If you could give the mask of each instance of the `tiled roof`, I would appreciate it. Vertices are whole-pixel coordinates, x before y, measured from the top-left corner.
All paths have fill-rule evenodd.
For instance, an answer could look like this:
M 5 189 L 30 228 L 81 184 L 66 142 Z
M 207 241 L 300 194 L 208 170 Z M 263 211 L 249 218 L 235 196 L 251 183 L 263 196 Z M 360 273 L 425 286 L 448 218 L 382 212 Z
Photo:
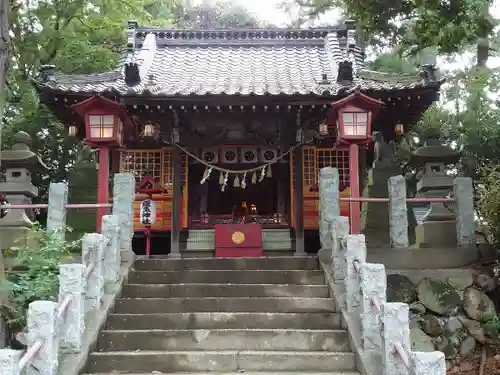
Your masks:
M 389 74 L 364 70 L 364 53 L 353 44 L 348 29 L 343 26 L 331 29 L 229 30 L 196 31 L 182 30 L 158 30 L 152 29 L 134 30 L 128 44 L 129 50 L 116 70 L 108 73 L 85 75 L 72 75 L 54 74 L 55 79 L 38 82 L 38 86 L 60 91 L 78 93 L 91 93 L 113 91 L 121 95 L 185 96 L 202 95 L 291 95 L 334 96 L 342 92 L 348 93 L 360 87 L 362 91 L 388 91 L 430 86 L 439 87 L 439 82 L 424 80 L 420 74 Z M 352 82 L 338 82 L 339 62 L 350 61 L 353 71 Z M 139 82 L 130 82 L 127 78 L 128 67 L 140 77 Z

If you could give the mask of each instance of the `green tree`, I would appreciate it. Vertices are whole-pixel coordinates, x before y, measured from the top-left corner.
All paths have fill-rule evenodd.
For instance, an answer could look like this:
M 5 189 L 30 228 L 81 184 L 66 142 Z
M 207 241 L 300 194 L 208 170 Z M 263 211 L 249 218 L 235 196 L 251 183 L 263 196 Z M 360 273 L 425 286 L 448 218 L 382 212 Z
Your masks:
M 436 48 L 439 54 L 449 54 L 462 51 L 464 46 L 475 45 L 477 65 L 484 67 L 488 59 L 491 41 L 496 38 L 494 31 L 497 21 L 493 19 L 489 11 L 493 0 L 454 0 L 450 1 L 420 0 L 416 1 L 400 0 L 296 0 L 299 5 L 307 10 L 308 15 L 313 18 L 336 7 L 343 9 L 345 14 L 356 21 L 366 41 L 373 45 L 399 45 L 408 51 L 415 52 L 429 47 Z
M 95 180 L 74 177 L 81 175 L 81 167 L 91 174 L 92 168 L 88 164 L 94 162 L 80 157 L 82 145 L 64 134 L 64 127 L 39 100 L 33 82 L 42 64 L 55 64 L 58 71 L 81 74 L 109 71 L 117 67 L 125 41 L 126 20 L 135 19 L 141 25 L 160 27 L 243 27 L 256 26 L 257 21 L 242 8 L 219 4 L 214 7 L 201 6 L 184 8 L 173 0 L 50 0 L 41 0 L 29 5 L 17 2 L 10 2 L 11 59 L 14 63 L 7 77 L 7 101 L 5 117 L 5 142 L 8 146 L 13 136 L 19 129 L 28 132 L 34 140 L 33 150 L 39 154 L 50 169 L 48 173 L 40 178 L 40 201 L 47 201 L 48 183 L 56 181 L 67 181 L 73 177 L 72 189 L 80 189 L 86 192 L 95 190 Z M 88 200 L 96 199 L 87 194 Z M 82 197 L 75 194 L 75 199 Z
M 176 11 L 174 24 L 181 28 L 197 28 L 202 29 L 225 28 L 252 28 L 264 26 L 259 20 L 244 8 L 236 4 L 229 2 L 218 2 L 214 4 L 204 2 L 197 5 L 186 4 L 185 6 L 179 6 Z
M 46 200 L 48 182 L 67 180 L 68 173 L 75 161 L 75 156 L 80 146 L 72 140 L 65 137 L 63 125 L 57 121 L 46 107 L 39 103 L 38 97 L 32 83 L 41 65 L 52 63 L 56 65 L 58 70 L 67 73 L 81 73 L 100 72 L 114 69 L 117 65 L 125 38 L 126 21 L 133 18 L 144 24 L 152 24 L 160 26 L 172 26 L 169 10 L 175 8 L 170 0 L 161 1 L 120 0 L 90 1 L 57 0 L 55 1 L 40 1 L 29 7 L 17 2 L 10 2 L 10 13 L 11 53 L 14 63 L 7 77 L 7 102 L 5 118 L 5 137 L 8 144 L 15 131 L 24 130 L 31 134 L 34 140 L 34 150 L 39 153 L 51 170 L 44 177 L 40 200 Z M 166 18 L 161 19 L 155 18 L 146 9 L 154 9 Z

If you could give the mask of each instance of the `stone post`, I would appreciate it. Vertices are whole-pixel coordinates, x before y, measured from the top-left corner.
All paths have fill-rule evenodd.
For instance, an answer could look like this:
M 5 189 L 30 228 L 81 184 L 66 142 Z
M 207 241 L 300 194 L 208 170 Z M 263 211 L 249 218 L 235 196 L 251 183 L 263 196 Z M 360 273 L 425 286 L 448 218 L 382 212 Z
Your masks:
M 48 216 L 47 214 L 47 232 L 59 236 L 64 240 L 67 213 L 66 212 L 66 205 L 68 201 L 68 185 L 64 183 L 51 183 L 49 187 Z
M 381 306 L 382 310 L 382 361 L 384 374 L 399 375 L 409 375 L 409 371 L 395 350 L 395 344 L 398 343 L 407 351 L 411 348 L 409 333 L 409 305 L 402 303 L 386 303 Z
M 476 243 L 476 228 L 474 206 L 474 195 L 472 178 L 466 177 L 456 177 L 453 182 L 453 195 L 455 199 L 456 222 L 457 242 L 459 247 L 475 247 Z
M 339 185 L 339 176 L 337 168 L 326 167 L 321 169 L 319 172 L 319 228 L 321 247 L 323 249 L 330 249 L 332 244 L 331 233 L 331 226 L 334 218 L 340 216 Z
M 58 337 L 59 321 L 57 314 L 57 303 L 49 301 L 33 301 L 29 306 L 27 320 L 27 329 L 28 327 L 27 339 L 29 347 L 33 346 L 37 340 L 42 340 L 43 344 L 26 368 L 26 375 L 58 375 L 59 349 L 59 341 Z
M 4 349 L 0 349 L 0 375 L 20 375 L 19 365 L 19 361 L 23 352 L 20 350 Z
M 361 305 L 360 286 L 360 276 L 354 267 L 354 261 L 357 261 L 362 268 L 366 261 L 366 248 L 365 237 L 362 233 L 357 235 L 348 235 L 345 240 L 346 242 L 345 259 L 346 279 L 345 277 L 346 289 L 345 297 L 347 310 L 349 313 L 353 313 L 357 312 L 360 305 Z
M 133 203 L 135 196 L 135 179 L 133 173 L 119 173 L 114 175 L 113 196 L 113 214 L 119 216 L 120 226 L 120 251 L 123 253 L 132 251 L 132 238 L 134 233 L 133 222 Z M 124 261 L 124 254 L 122 254 L 121 260 Z
M 414 374 L 421 375 L 446 375 L 446 365 L 444 353 L 437 351 L 432 352 L 412 352 L 410 359 L 411 367 Z
M 388 180 L 389 208 L 390 243 L 392 248 L 405 248 L 409 247 L 408 228 L 408 221 L 406 183 L 405 179 L 402 175 L 390 177 Z
M 100 309 L 104 292 L 103 269 L 104 245 L 104 239 L 103 235 L 95 233 L 85 234 L 82 240 L 83 263 L 86 267 L 92 263 L 94 264 L 93 270 L 89 275 L 87 279 L 86 300 L 85 308 L 86 312 L 93 309 Z
M 341 244 L 342 239 L 349 235 L 349 218 L 344 216 L 338 216 L 333 218 L 331 227 L 332 233 L 332 268 L 334 283 L 341 286 L 342 290 L 344 289 L 346 272 L 345 267 L 346 267 L 344 250 Z
M 60 321 L 59 339 L 61 348 L 61 352 L 68 353 L 78 353 L 82 350 L 83 336 L 85 328 L 85 292 L 86 280 L 84 275 L 86 267 L 82 264 L 64 264 L 59 266 L 59 303 L 69 294 L 71 297 L 71 301 Z
M 104 248 L 104 262 L 103 267 L 104 275 L 104 284 L 113 284 L 119 281 L 120 273 L 120 267 L 121 261 L 120 252 L 119 233 L 120 229 L 119 224 L 119 217 L 116 215 L 105 215 L 102 219 L 102 234 L 103 234 L 105 243 Z
M 380 312 L 375 307 L 372 302 L 372 298 L 375 297 L 381 307 L 386 301 L 387 278 L 384 264 L 365 263 L 361 269 L 360 277 L 362 306 L 361 317 L 361 337 L 364 350 L 376 350 L 380 352 L 382 348 L 382 340 L 380 332 L 381 322 Z

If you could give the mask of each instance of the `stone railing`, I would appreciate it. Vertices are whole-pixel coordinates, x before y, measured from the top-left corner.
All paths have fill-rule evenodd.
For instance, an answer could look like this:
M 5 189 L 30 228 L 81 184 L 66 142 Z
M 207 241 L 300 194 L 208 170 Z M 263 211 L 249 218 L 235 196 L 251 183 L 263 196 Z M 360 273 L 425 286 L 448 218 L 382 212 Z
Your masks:
M 107 284 L 116 284 L 120 279 L 121 262 L 125 252 L 130 252 L 133 232 L 133 202 L 135 191 L 135 180 L 133 174 L 127 173 L 114 175 L 113 214 L 102 217 L 102 233 L 85 234 L 82 240 L 82 264 L 60 264 L 59 269 L 59 302 L 45 301 L 35 301 L 29 304 L 27 330 L 28 348 L 25 352 L 16 350 L 0 349 L 0 374 L 5 375 L 34 374 L 53 375 L 58 374 L 60 358 L 65 353 L 71 354 L 83 352 L 84 348 L 85 315 L 101 307 Z M 48 208 L 47 231 L 64 236 L 68 191 L 67 185 L 62 183 L 50 184 Z
M 456 177 L 453 182 L 452 198 L 434 198 L 430 197 L 420 198 L 407 198 L 406 180 L 402 175 L 388 178 L 388 192 L 389 198 L 375 198 L 361 197 L 339 198 L 339 174 L 336 168 L 327 167 L 320 170 L 319 177 L 319 229 L 322 248 L 329 248 L 330 237 L 329 230 L 333 217 L 340 216 L 340 202 L 351 202 L 357 204 L 361 202 L 372 202 L 389 203 L 389 227 L 390 247 L 395 248 L 409 248 L 408 217 L 408 203 L 452 203 L 455 212 L 456 234 L 457 246 L 463 248 L 474 248 L 476 244 L 476 229 L 474 205 L 473 198 L 474 196 L 472 178 Z
M 333 220 L 332 269 L 333 280 L 344 308 L 354 322 L 349 327 L 351 335 L 356 335 L 363 351 L 363 358 L 371 359 L 369 367 L 365 361 L 365 372 L 370 374 L 413 375 L 446 375 L 445 355 L 441 352 L 416 352 L 411 350 L 409 322 L 409 306 L 404 303 L 386 303 L 386 285 L 387 279 L 384 264 L 366 263 L 366 247 L 364 235 L 348 235 L 348 219 L 344 217 L 339 217 Z
M 446 375 L 445 355 L 441 352 L 415 352 L 411 350 L 409 322 L 409 305 L 402 303 L 386 303 L 387 277 L 384 264 L 368 263 L 365 236 L 361 234 L 349 234 L 349 218 L 340 216 L 340 201 L 338 183 L 338 171 L 334 168 L 323 168 L 319 175 L 320 203 L 319 209 L 321 249 L 319 253 L 321 264 L 350 334 L 351 342 L 358 357 L 358 367 L 362 374 L 419 375 Z M 453 202 L 456 215 L 457 243 L 459 247 L 471 248 L 475 243 L 475 227 L 472 182 L 470 178 L 455 178 L 454 184 L 453 198 L 439 198 L 407 199 L 405 179 L 401 176 L 390 177 L 388 184 L 389 198 L 364 198 L 358 197 L 343 199 L 353 202 L 372 201 L 389 203 L 390 240 L 393 248 L 409 248 L 408 235 L 407 202 Z

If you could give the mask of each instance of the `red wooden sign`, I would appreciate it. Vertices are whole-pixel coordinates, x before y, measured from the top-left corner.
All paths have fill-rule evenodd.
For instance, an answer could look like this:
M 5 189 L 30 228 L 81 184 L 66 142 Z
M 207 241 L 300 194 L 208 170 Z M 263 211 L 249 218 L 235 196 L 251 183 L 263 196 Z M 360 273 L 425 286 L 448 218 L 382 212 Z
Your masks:
M 263 252 L 262 245 L 262 226 L 259 224 L 215 224 L 215 243 L 216 257 L 261 257 Z

